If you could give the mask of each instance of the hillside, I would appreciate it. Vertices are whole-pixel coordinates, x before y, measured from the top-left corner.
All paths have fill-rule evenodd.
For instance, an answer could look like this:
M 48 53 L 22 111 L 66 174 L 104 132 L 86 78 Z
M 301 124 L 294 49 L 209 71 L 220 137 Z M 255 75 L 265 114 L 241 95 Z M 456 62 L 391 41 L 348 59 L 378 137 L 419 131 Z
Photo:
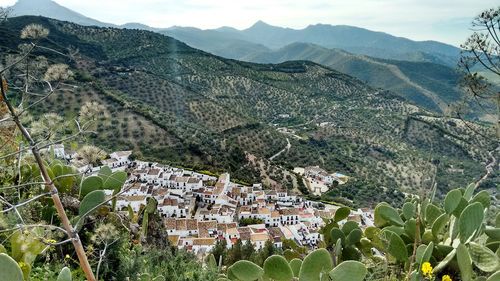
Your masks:
M 461 92 L 458 88 L 459 74 L 453 69 L 439 64 L 418 62 L 387 60 L 378 59 L 366 56 L 352 54 L 339 49 L 329 49 L 317 45 L 304 43 L 294 43 L 274 51 L 265 51 L 258 53 L 250 53 L 240 59 L 246 61 L 265 63 L 279 63 L 291 60 L 309 60 L 332 68 L 355 77 L 374 87 L 390 90 L 417 104 L 425 107 L 430 110 L 444 112 L 448 105 L 458 101 L 461 96 Z
M 261 51 L 265 48 L 272 49 L 278 49 L 290 44 L 299 42 L 315 44 L 327 48 L 339 48 L 355 54 L 362 54 L 378 58 L 437 63 L 455 67 L 460 49 L 450 45 L 434 41 L 413 41 L 406 38 L 398 37 L 386 33 L 373 31 L 353 26 L 320 24 L 310 25 L 303 29 L 295 29 L 273 26 L 261 21 L 244 30 L 240 30 L 230 27 L 223 27 L 216 29 L 202 30 L 197 28 L 187 27 L 154 28 L 140 23 L 130 23 L 119 26 L 112 24 L 98 21 L 87 17 L 60 5 L 51 0 L 19 0 L 12 8 L 14 16 L 29 15 L 39 15 L 60 20 L 73 22 L 83 25 L 92 25 L 106 27 L 118 27 L 156 31 L 171 36 L 192 46 L 224 57 L 238 59 L 236 54 L 240 55 L 251 50 Z M 216 45 L 223 45 L 222 49 Z
M 448 112 L 448 106 L 460 100 L 459 77 L 455 70 L 458 58 L 459 48 L 433 41 L 418 42 L 383 33 L 350 26 L 312 25 L 300 30 L 272 26 L 261 21 L 246 29 L 240 30 L 229 27 L 207 30 L 191 27 L 154 28 L 140 23 L 129 23 L 119 26 L 94 20 L 64 7 L 51 0 L 40 0 L 32 1 L 20 0 L 13 7 L 13 15 L 40 15 L 61 20 L 73 22 L 83 25 L 90 25 L 154 31 L 172 37 L 185 43 L 192 47 L 226 58 L 261 63 L 279 63 L 292 60 L 310 60 L 356 77 L 373 87 L 387 89 L 429 110 L 440 113 Z M 472 111 L 470 118 L 488 119 L 488 116 L 482 116 L 483 112 L 479 109 Z
M 112 117 L 109 124 L 99 128 L 95 143 L 110 149 L 136 149 L 145 158 L 158 160 L 215 171 L 229 171 L 239 178 L 250 182 L 269 175 L 283 185 L 290 181 L 282 169 L 296 166 L 319 165 L 328 170 L 345 173 L 360 181 L 372 182 L 389 190 L 411 190 L 424 184 L 431 175 L 429 168 L 430 154 L 438 164 L 439 188 L 443 191 L 463 185 L 482 174 L 483 168 L 479 163 L 486 160 L 488 147 L 465 127 L 461 121 L 435 117 L 391 92 L 373 89 L 357 79 L 312 62 L 298 61 L 279 64 L 254 64 L 221 58 L 190 47 L 174 39 L 150 31 L 89 27 L 38 17 L 20 17 L 11 19 L 1 27 L 0 45 L 8 52 L 13 52 L 21 42 L 18 36 L 21 29 L 29 23 L 39 23 L 51 30 L 49 37 L 40 43 L 65 52 L 64 48 L 78 45 L 78 52 L 72 62 L 48 52 L 49 59 L 68 62 L 76 74 L 74 83 L 77 87 L 72 94 L 53 98 L 35 114 L 47 111 L 55 111 L 67 117 L 74 116 L 82 104 L 92 97 L 104 104 Z M 287 145 L 287 137 L 292 147 L 271 162 L 262 160 L 275 154 Z M 265 166 L 264 171 L 246 159 L 250 156 L 257 156 Z M 277 131 L 278 126 L 293 129 L 300 139 Z M 279 114 L 289 114 L 290 118 L 280 119 Z M 485 131 L 482 126 L 471 124 L 478 130 Z M 369 198 L 362 204 L 372 204 Z M 388 192 L 388 198 L 394 197 Z

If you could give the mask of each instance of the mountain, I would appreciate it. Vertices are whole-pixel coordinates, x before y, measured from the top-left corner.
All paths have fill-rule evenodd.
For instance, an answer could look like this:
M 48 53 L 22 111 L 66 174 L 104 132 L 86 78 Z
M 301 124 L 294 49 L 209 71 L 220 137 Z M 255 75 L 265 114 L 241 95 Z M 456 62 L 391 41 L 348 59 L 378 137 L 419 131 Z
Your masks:
M 362 55 L 355 55 L 339 49 L 330 49 L 309 43 L 293 43 L 277 50 L 254 53 L 250 53 L 240 59 L 246 61 L 262 63 L 279 63 L 292 60 L 309 60 L 332 68 L 355 77 L 374 87 L 390 90 L 422 106 L 434 111 L 445 112 L 448 105 L 456 102 L 461 96 L 461 92 L 458 86 L 460 75 L 452 68 L 443 65 L 431 63 L 389 60 L 379 59 Z
M 232 29 L 228 28 L 222 28 L 218 30 L 202 30 L 197 28 L 187 27 L 172 27 L 167 29 L 158 31 L 161 33 L 186 43 L 191 46 L 202 50 L 228 58 L 234 59 L 238 59 L 252 53 L 257 53 L 270 51 L 270 49 L 260 44 L 250 43 L 239 36 L 231 34 Z
M 262 21 L 258 21 L 248 29 L 240 30 L 230 27 L 222 27 L 217 29 L 207 30 L 185 27 L 155 28 L 139 23 L 130 23 L 120 26 L 125 28 L 142 29 L 161 32 L 180 40 L 194 47 L 226 57 L 237 59 L 242 54 L 247 54 L 250 50 L 262 51 L 262 48 L 277 49 L 296 42 L 311 43 L 327 48 L 339 48 L 355 54 L 362 54 L 377 58 L 423 62 L 432 62 L 452 66 L 456 65 L 460 49 L 450 45 L 434 41 L 415 41 L 381 32 L 377 32 L 353 26 L 320 24 L 310 25 L 303 29 L 295 29 L 272 26 Z M 39 15 L 60 20 L 73 22 L 83 25 L 91 25 L 109 27 L 115 25 L 94 20 L 62 6 L 51 0 L 18 0 L 13 9 L 13 15 Z
M 83 15 L 65 7 L 51 0 L 18 0 L 12 7 L 12 15 L 15 16 L 30 15 L 41 16 L 58 19 L 58 20 L 67 21 L 73 22 L 81 25 L 98 26 L 106 27 L 117 26 L 112 24 L 101 22 Z
M 285 28 L 273 26 L 259 20 L 249 28 L 242 30 L 224 28 L 215 30 L 220 33 L 224 33 L 234 39 L 243 40 L 255 44 L 259 44 L 271 49 L 277 49 L 296 42 L 306 43 L 310 43 L 327 48 L 337 48 L 342 49 L 351 53 L 366 55 L 378 58 L 388 59 L 438 63 L 455 67 L 459 55 L 460 49 L 450 45 L 434 41 L 414 41 L 406 38 L 393 36 L 389 34 L 381 32 L 377 32 L 353 26 L 320 24 L 310 25 L 303 29 L 297 29 Z M 213 32 L 214 30 L 204 30 L 207 34 Z M 186 43 L 191 44 L 188 40 Z
M 57 112 L 63 116 L 74 117 L 85 102 L 94 100 L 105 106 L 111 118 L 98 128 L 92 142 L 107 149 L 134 149 L 141 159 L 150 159 L 219 172 L 228 171 L 238 178 L 247 182 L 265 181 L 268 186 L 297 187 L 297 176 L 289 171 L 296 166 L 319 165 L 328 170 L 348 174 L 354 180 L 372 184 L 387 191 L 376 195 L 390 201 L 401 202 L 402 196 L 399 190 L 411 191 L 424 184 L 430 175 L 428 159 L 432 158 L 436 168 L 439 190 L 444 191 L 464 185 L 483 173 L 482 163 L 487 157 L 487 146 L 481 138 L 472 132 L 459 120 L 435 116 L 389 91 L 374 89 L 356 78 L 312 62 L 296 61 L 277 64 L 256 64 L 227 59 L 198 50 L 172 38 L 148 31 L 85 26 L 39 17 L 19 17 L 10 19 L 0 27 L 0 46 L 7 49 L 0 54 L 11 54 L 23 41 L 17 37 L 23 27 L 31 23 L 41 24 L 50 30 L 49 38 L 38 43 L 65 52 L 65 48 L 78 46 L 78 52 L 72 60 L 45 50 L 39 50 L 37 54 L 49 56 L 52 62 L 67 62 L 75 74 L 74 87 L 63 95 L 53 95 L 32 112 L 35 117 L 46 112 Z M 22 76 L 11 73 L 8 79 L 13 84 L 22 83 Z M 477 130 L 486 134 L 489 128 L 469 122 Z M 369 205 L 380 198 L 368 198 L 364 204 Z M 284 149 L 272 162 L 269 158 Z
M 366 82 L 372 86 L 388 89 L 419 105 L 437 112 L 445 112 L 450 104 L 454 103 L 460 99 L 461 93 L 458 87 L 459 76 L 454 69 L 457 59 L 458 49 L 452 46 L 432 41 L 417 42 L 383 33 L 350 26 L 312 25 L 300 30 L 273 26 L 259 20 L 248 29 L 240 30 L 230 27 L 223 27 L 211 30 L 206 30 L 190 27 L 153 28 L 139 23 L 128 23 L 118 27 L 130 29 L 140 29 L 158 32 L 177 39 L 195 48 L 227 58 L 260 63 L 279 63 L 290 60 L 310 60 L 349 74 Z M 91 25 L 108 27 L 113 25 L 93 20 L 63 7 L 51 0 L 20 0 L 14 6 L 14 14 L 41 15 L 84 25 Z M 473 117 L 482 117 L 472 113 Z
M 102 22 L 88 17 L 63 6 L 52 0 L 18 0 L 12 7 L 12 16 L 25 16 L 23 15 L 41 16 L 56 19 L 58 20 L 72 22 L 81 25 L 88 26 L 111 27 L 118 27 L 130 29 L 141 29 L 153 31 L 157 31 L 158 29 L 139 23 L 128 23 L 120 25 Z

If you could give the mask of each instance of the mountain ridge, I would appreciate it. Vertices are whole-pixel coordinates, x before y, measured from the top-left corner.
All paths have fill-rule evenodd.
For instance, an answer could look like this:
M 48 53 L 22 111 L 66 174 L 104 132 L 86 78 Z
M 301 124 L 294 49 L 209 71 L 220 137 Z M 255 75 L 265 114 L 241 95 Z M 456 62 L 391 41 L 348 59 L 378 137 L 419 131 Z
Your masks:
M 350 76 L 313 62 L 294 61 L 277 64 L 258 64 L 228 59 L 195 49 L 177 40 L 150 31 L 86 26 L 39 17 L 18 17 L 9 19 L 0 29 L 0 45 L 15 49 L 24 41 L 18 38 L 20 30 L 29 23 L 38 23 L 50 29 L 49 39 L 40 42 L 54 48 L 80 46 L 78 55 L 70 65 L 75 77 L 76 90 L 62 99 L 53 96 L 37 114 L 55 111 L 65 116 L 73 116 L 85 101 L 92 97 L 105 106 L 111 117 L 110 123 L 99 128 L 93 141 L 104 148 L 115 150 L 135 149 L 144 158 L 191 165 L 220 172 L 228 171 L 249 183 L 270 177 L 281 184 L 293 186 L 293 174 L 288 170 L 294 166 L 322 165 L 326 170 L 343 172 L 361 181 L 370 181 L 389 190 L 408 190 L 424 181 L 430 153 L 441 162 L 439 170 L 440 189 L 446 191 L 483 173 L 479 162 L 486 156 L 481 139 L 471 134 L 459 120 L 434 116 L 429 112 L 388 91 L 373 88 Z M 288 138 L 292 147 L 271 162 L 269 158 L 287 146 Z M 453 174 L 448 168 L 458 166 L 464 168 L 465 174 Z M 488 129 L 473 123 L 477 130 L 483 131 Z
M 277 50 L 249 54 L 239 59 L 260 63 L 277 63 L 289 60 L 297 59 L 310 60 L 348 74 L 362 80 L 375 87 L 391 90 L 412 101 L 427 108 L 443 112 L 447 110 L 447 105 L 453 103 L 461 98 L 461 93 L 458 88 L 459 74 L 453 69 L 438 65 L 432 65 L 427 63 L 407 62 L 377 59 L 366 56 L 353 54 L 340 49 L 330 49 L 310 43 L 293 43 Z M 436 78 L 435 73 L 421 72 L 426 81 L 413 81 L 417 76 L 411 72 L 427 67 L 428 65 L 432 68 L 440 68 L 441 77 L 434 85 L 427 80 Z M 426 101 L 421 100 L 424 97 Z
M 323 29 L 328 29 L 327 32 L 339 35 L 342 31 L 347 29 L 349 33 L 359 32 L 363 32 L 367 35 L 373 36 L 375 34 L 383 36 L 385 41 L 398 39 L 407 44 L 411 44 L 411 51 L 422 48 L 423 52 L 427 51 L 431 53 L 436 52 L 446 56 L 455 56 L 459 48 L 444 43 L 433 41 L 415 41 L 402 37 L 394 36 L 384 32 L 374 31 L 358 27 L 343 25 L 317 24 L 312 24 L 302 29 L 296 29 L 281 27 L 276 27 L 259 20 L 255 24 L 248 28 L 241 30 L 233 28 L 224 28 L 199 30 L 208 32 L 215 31 L 223 33 L 243 35 L 252 38 L 251 33 L 256 31 L 255 28 L 260 28 L 262 33 L 268 34 L 271 30 L 289 33 L 282 36 L 283 42 L 275 43 L 278 40 L 267 42 L 259 41 L 259 37 L 262 38 L 264 34 L 260 34 L 257 37 L 253 36 L 253 40 L 248 40 L 249 43 L 260 44 L 270 48 L 279 48 L 293 42 L 300 41 L 315 43 L 327 47 L 340 47 L 343 45 L 333 44 L 331 40 L 323 44 L 317 42 L 318 38 L 311 37 L 310 40 L 298 39 L 290 39 L 289 36 L 296 38 L 306 38 L 311 36 L 306 34 L 308 30 Z M 58 4 L 51 0 L 39 0 L 35 1 L 19 0 L 13 7 L 14 15 L 40 15 L 61 20 L 70 21 L 85 25 L 93 25 L 107 27 L 127 27 L 134 23 L 128 23 L 120 26 L 115 24 L 107 23 L 92 19 Z M 371 50 L 365 49 L 352 49 L 346 51 L 368 55 L 373 55 L 377 53 L 373 50 L 379 50 L 384 48 L 375 46 L 370 46 Z M 140 24 L 140 27 L 159 32 L 176 29 L 176 27 L 164 28 L 150 27 L 146 25 Z M 403 53 L 399 54 L 387 55 L 381 58 L 403 59 L 408 57 Z M 359 46 L 366 47 L 369 40 Z M 139 27 L 136 23 L 133 28 Z M 427 45 L 423 47 L 417 47 L 420 45 Z M 319 38 L 325 38 L 324 34 Z M 447 63 L 446 59 L 441 63 Z M 343 39 L 339 41 L 347 41 Z M 385 47 L 390 46 L 386 44 Z M 350 47 L 346 45 L 343 47 Z
M 389 89 L 414 102 L 436 112 L 446 112 L 448 106 L 461 98 L 461 92 L 458 88 L 458 76 L 453 69 L 442 67 L 455 64 L 457 59 L 441 54 L 443 52 L 456 52 L 457 49 L 452 46 L 431 41 L 418 42 L 384 33 L 346 25 L 312 24 L 302 29 L 276 27 L 262 21 L 258 21 L 250 27 L 240 30 L 230 27 L 203 30 L 198 28 L 174 26 L 167 28 L 153 28 L 140 23 L 129 23 L 119 26 L 98 22 L 89 22 L 90 25 L 148 30 L 157 32 L 177 39 L 195 48 L 227 58 L 260 63 L 282 63 L 284 59 L 273 57 L 280 52 L 291 53 L 286 50 L 290 44 L 299 43 L 315 44 L 294 46 L 305 46 L 303 52 L 296 52 L 295 56 L 289 55 L 281 57 L 287 60 L 311 60 L 349 74 L 369 83 L 371 86 Z M 52 5 L 56 9 L 64 9 L 58 15 L 66 20 L 70 20 L 69 16 L 64 16 L 69 10 L 50 0 L 43 0 L 44 6 L 48 7 Z M 332 58 L 336 52 L 331 49 L 342 49 L 351 54 L 349 59 L 338 59 Z M 437 48 L 438 54 L 419 51 L 415 46 L 423 43 L 431 52 Z M 342 45 L 331 45 L 333 41 L 348 42 Z M 89 18 L 77 20 L 83 15 L 76 13 L 76 21 L 81 22 Z M 387 45 L 395 45 L 398 51 L 391 51 Z M 303 55 L 315 47 L 314 55 Z M 352 40 L 361 42 L 356 46 L 348 44 Z M 428 62 L 436 64 L 432 66 L 418 64 L 422 62 Z M 442 73 L 436 76 L 432 69 L 440 70 Z M 26 0 L 21 0 L 18 4 L 27 3 Z M 424 67 L 426 71 L 415 71 Z M 278 42 L 272 46 L 268 42 Z M 404 59 L 415 63 L 405 63 Z M 289 43 L 277 49 L 276 47 Z M 377 70 L 384 70 L 380 74 Z M 470 117 L 477 117 L 472 113 Z M 367 41 L 372 42 L 370 47 Z

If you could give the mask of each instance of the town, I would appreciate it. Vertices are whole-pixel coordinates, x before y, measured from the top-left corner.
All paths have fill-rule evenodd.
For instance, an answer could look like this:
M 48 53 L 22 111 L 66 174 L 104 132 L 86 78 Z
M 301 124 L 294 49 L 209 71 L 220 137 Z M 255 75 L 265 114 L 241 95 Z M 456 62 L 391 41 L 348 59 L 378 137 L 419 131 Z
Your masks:
M 256 250 L 262 249 L 268 240 L 276 247 L 281 249 L 284 239 L 292 240 L 299 245 L 314 249 L 322 238 L 319 231 L 325 223 L 323 219 L 332 218 L 339 206 L 306 200 L 297 191 L 267 189 L 261 184 L 246 186 L 231 181 L 230 173 L 223 173 L 217 177 L 188 170 L 155 163 L 139 161 L 130 159 L 131 151 L 119 151 L 109 154 L 109 158 L 102 161 L 102 166 L 94 167 L 87 165 L 79 167 L 79 171 L 88 175 L 98 173 L 101 167 L 108 166 L 114 171 L 119 170 L 127 171 L 128 178 L 116 202 L 118 210 L 126 210 L 130 207 L 134 212 L 138 212 L 147 202 L 148 197 L 154 198 L 158 203 L 158 211 L 161 215 L 171 244 L 179 248 L 183 248 L 201 257 L 211 251 L 218 241 L 225 240 L 229 249 L 239 240 L 243 243 L 252 243 Z M 339 224 L 352 220 L 358 222 L 361 227 L 373 226 L 373 210 L 365 209 L 352 210 L 348 218 Z M 329 182 L 333 180 L 317 166 L 306 168 L 304 173 L 305 179 L 311 182 Z M 76 157 L 65 155 L 63 146 L 56 146 L 54 150 L 55 157 L 71 159 Z M 323 179 L 322 174 L 328 177 Z

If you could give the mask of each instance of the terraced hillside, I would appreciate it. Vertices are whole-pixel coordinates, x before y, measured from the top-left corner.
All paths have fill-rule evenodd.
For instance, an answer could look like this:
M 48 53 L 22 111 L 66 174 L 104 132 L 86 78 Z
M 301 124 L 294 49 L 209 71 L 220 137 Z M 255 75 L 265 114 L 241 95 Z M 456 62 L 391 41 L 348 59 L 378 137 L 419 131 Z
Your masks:
M 355 77 L 374 87 L 378 87 L 390 90 L 421 106 L 436 112 L 446 112 L 449 105 L 457 102 L 463 94 L 459 88 L 460 75 L 454 68 L 434 63 L 387 60 L 354 54 L 338 49 L 329 49 L 317 45 L 305 43 L 294 43 L 277 50 L 249 53 L 240 60 L 262 63 L 278 63 L 291 60 L 309 60 L 332 68 Z
M 350 175 L 358 182 L 368 182 L 391 191 L 403 189 L 411 191 L 425 184 L 435 171 L 446 180 L 438 184 L 442 191 L 461 186 L 484 173 L 481 162 L 487 160 L 488 147 L 459 121 L 433 117 L 426 111 L 387 91 L 373 89 L 355 78 L 311 62 L 299 61 L 276 64 L 254 64 L 221 58 L 192 48 L 174 39 L 149 31 L 90 27 L 38 17 L 20 17 L 11 19 L 0 28 L 0 42 L 5 54 L 14 52 L 21 41 L 18 36 L 21 29 L 27 24 L 34 22 L 41 24 L 50 30 L 50 35 L 41 44 L 66 52 L 65 48 L 78 49 L 72 60 L 46 52 L 50 60 L 61 60 L 70 64 L 76 74 L 74 83 L 77 87 L 73 92 L 52 99 L 35 114 L 53 110 L 71 118 L 86 100 L 94 99 L 105 105 L 112 118 L 107 125 L 100 127 L 95 143 L 110 149 L 134 149 L 144 157 L 218 172 L 226 170 L 248 182 L 270 177 L 281 185 L 297 181 L 290 179 L 291 174 L 282 170 L 296 166 L 319 165 L 331 171 L 338 171 Z M 265 160 L 287 146 L 288 137 L 291 147 L 272 161 Z M 401 193 L 387 192 L 388 199 L 401 200 Z M 294 136 L 280 132 L 279 127 L 294 130 Z M 472 124 L 477 130 L 485 132 L 487 128 Z M 360 205 L 373 203 L 368 199 Z

